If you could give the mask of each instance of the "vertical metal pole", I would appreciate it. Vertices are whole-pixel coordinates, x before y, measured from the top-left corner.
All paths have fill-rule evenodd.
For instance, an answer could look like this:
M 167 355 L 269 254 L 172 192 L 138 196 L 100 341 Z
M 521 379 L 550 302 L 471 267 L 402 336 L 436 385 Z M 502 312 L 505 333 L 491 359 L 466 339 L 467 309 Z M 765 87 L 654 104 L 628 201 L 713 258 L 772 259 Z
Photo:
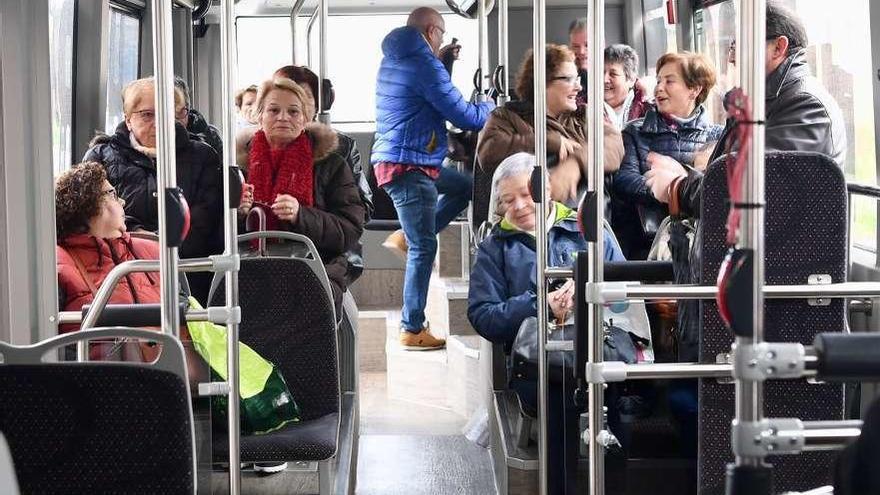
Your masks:
M 509 51 L 508 47 L 509 39 L 509 31 L 508 0 L 498 0 L 498 31 L 499 35 L 498 44 L 498 65 L 503 68 L 501 80 L 501 88 L 499 88 L 498 105 L 502 106 L 510 100 L 508 79 L 509 67 Z
M 546 4 L 545 0 L 534 0 L 533 7 L 534 125 L 536 166 L 539 172 L 540 201 L 536 204 L 537 308 L 539 372 L 538 394 L 539 412 L 539 495 L 546 495 L 548 491 L 548 374 L 546 350 L 546 343 L 548 336 L 547 289 L 544 273 L 546 268 L 547 242 L 547 186 L 546 118 L 547 113 L 546 94 L 546 39 L 545 26 Z
M 331 120 L 329 110 L 324 111 L 324 82 L 327 75 L 327 40 L 328 34 L 327 30 L 328 22 L 328 14 L 329 0 L 320 0 L 320 28 L 319 61 L 318 94 L 317 97 L 319 112 L 318 116 L 319 122 L 330 126 Z
M 320 11 L 320 5 L 312 14 L 309 19 L 307 23 L 306 38 L 307 66 L 311 69 L 313 67 L 312 63 L 311 40 L 311 35 L 315 22 L 318 18 Z
M 155 94 L 158 208 L 160 252 L 161 313 L 162 327 L 164 332 L 179 336 L 178 287 L 177 248 L 167 246 L 168 237 L 166 220 L 167 216 L 165 191 L 176 187 L 175 111 L 174 104 L 174 76 L 172 54 L 172 0 L 155 0 L 152 10 L 153 61 L 155 69 Z
M 740 69 L 744 91 L 751 101 L 753 121 L 763 122 L 765 118 L 765 66 L 766 0 L 743 0 L 740 5 L 742 18 L 739 29 L 740 46 L 737 65 Z M 735 346 L 742 347 L 763 342 L 764 306 L 763 288 L 764 276 L 764 208 L 750 208 L 744 211 L 740 231 L 740 248 L 753 250 L 753 276 L 752 304 L 754 319 L 754 328 L 752 337 L 736 337 Z M 764 205 L 764 126 L 753 124 L 750 128 L 752 146 L 744 176 L 745 187 L 743 201 L 748 204 Z M 736 381 L 736 393 L 735 424 L 759 422 L 763 416 L 763 388 L 760 382 L 744 379 Z M 750 457 L 738 456 L 736 462 L 738 466 L 761 466 L 764 457 Z
M 488 22 L 487 13 L 485 7 L 486 0 L 478 0 L 478 65 L 479 79 L 478 84 L 479 96 L 478 94 L 479 101 L 485 101 L 486 97 L 484 92 L 485 86 L 485 79 L 488 73 Z
M 232 84 L 237 63 L 236 58 L 234 23 L 234 0 L 223 0 L 221 18 L 221 90 L 223 97 L 222 127 L 225 145 L 223 149 L 224 218 L 225 256 L 238 256 L 237 231 L 237 209 L 233 208 L 230 196 L 230 168 L 235 166 L 235 124 L 234 88 Z M 229 491 L 230 495 L 239 495 L 241 490 L 240 455 L 239 390 L 239 354 L 238 350 L 239 324 L 234 318 L 230 318 L 227 327 L 227 367 L 228 401 Z M 238 311 L 239 298 L 238 289 L 238 271 L 231 270 L 226 273 L 225 279 L 226 309 L 228 315 Z
M 290 12 L 291 39 L 292 61 L 292 65 L 298 65 L 298 59 L 296 51 L 296 21 L 302 9 L 305 0 L 296 0 L 296 1 Z
M 604 120 L 603 94 L 604 80 L 600 76 L 604 71 L 603 49 L 604 45 L 604 0 L 590 0 L 588 12 L 590 63 L 589 87 L 587 88 L 588 100 L 587 123 L 589 147 L 588 168 L 588 183 L 596 198 L 593 214 L 595 218 L 595 242 L 588 245 L 588 283 L 601 283 L 603 279 L 604 245 L 604 153 L 602 125 Z M 589 451 L 589 475 L 591 495 L 601 495 L 605 493 L 604 477 L 605 447 L 599 443 L 598 436 L 604 427 L 604 385 L 591 382 L 588 386 L 589 420 L 588 424 L 590 436 Z M 588 363 L 599 363 L 603 361 L 603 308 L 597 304 L 588 304 Z

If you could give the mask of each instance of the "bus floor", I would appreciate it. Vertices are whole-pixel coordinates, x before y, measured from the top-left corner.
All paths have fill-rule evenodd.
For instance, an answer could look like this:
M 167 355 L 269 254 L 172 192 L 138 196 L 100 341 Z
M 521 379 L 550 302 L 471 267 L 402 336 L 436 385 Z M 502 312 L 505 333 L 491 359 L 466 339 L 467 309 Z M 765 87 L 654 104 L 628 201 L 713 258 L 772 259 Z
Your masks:
M 496 492 L 489 451 L 467 440 L 462 433 L 468 419 L 455 411 L 449 402 L 448 350 L 413 352 L 403 351 L 398 344 L 399 311 L 388 310 L 386 321 L 386 369 L 382 371 L 363 371 L 359 372 L 360 431 L 355 494 L 361 495 L 445 495 L 449 494 L 482 495 Z M 285 471 L 266 476 L 245 468 L 242 473 L 242 494 L 318 494 L 318 475 L 313 464 L 290 463 Z M 427 311 L 430 321 L 442 321 L 446 298 L 442 281 L 432 282 Z M 226 493 L 226 472 L 214 472 L 212 479 L 212 493 Z

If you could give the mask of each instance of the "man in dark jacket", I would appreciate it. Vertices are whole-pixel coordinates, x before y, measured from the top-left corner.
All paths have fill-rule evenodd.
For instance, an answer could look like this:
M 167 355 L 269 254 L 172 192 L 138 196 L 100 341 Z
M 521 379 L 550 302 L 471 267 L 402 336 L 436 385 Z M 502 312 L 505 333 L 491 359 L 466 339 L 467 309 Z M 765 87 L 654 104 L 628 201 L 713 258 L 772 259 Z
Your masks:
M 773 1 L 767 1 L 767 35 L 765 117 L 765 151 L 811 151 L 826 154 L 843 168 L 847 147 L 847 139 L 842 111 L 835 100 L 811 73 L 806 57 L 807 36 L 804 26 L 795 13 Z M 668 202 L 670 185 L 676 177 L 683 176 L 675 186 L 682 216 L 700 217 L 702 173 L 672 167 L 663 167 L 652 175 L 651 186 L 657 200 Z M 729 119 L 725 129 L 708 163 L 723 155 L 735 124 Z
M 472 181 L 469 177 L 442 165 L 447 149 L 447 120 L 460 129 L 480 130 L 495 105 L 488 103 L 469 104 L 453 84 L 440 58 L 446 23 L 437 11 L 430 8 L 418 8 L 411 13 L 406 26 L 395 29 L 382 41 L 383 57 L 378 74 L 376 90 L 376 136 L 371 158 L 378 185 L 387 191 L 395 205 L 405 238 L 395 232 L 394 245 L 400 250 L 408 249 L 404 286 L 404 304 L 402 312 L 400 342 L 405 349 L 418 350 L 442 348 L 446 342 L 429 334 L 424 312 L 432 267 L 437 248 L 436 235 L 466 206 L 471 194 Z
M 100 135 L 94 138 L 82 161 L 100 162 L 107 171 L 108 180 L 125 202 L 126 225 L 129 232 L 141 231 L 158 232 L 158 196 L 155 142 L 154 88 L 152 78 L 133 81 L 123 92 L 125 121 L 121 122 L 112 136 Z M 179 252 L 181 258 L 201 257 L 222 252 L 222 180 L 219 158 L 213 148 L 194 138 L 177 122 L 175 129 L 177 186 L 181 188 L 189 205 L 191 217 L 191 229 Z M 206 300 L 210 277 L 189 276 L 192 292 L 202 303 Z
M 178 76 L 175 76 L 175 87 L 179 89 L 182 93 L 184 98 L 184 105 L 180 109 L 176 108 L 176 119 L 196 138 L 212 147 L 222 161 L 223 151 L 223 141 L 217 128 L 209 123 L 202 114 L 192 107 L 189 89 L 185 80 Z
M 807 35 L 803 24 L 795 13 L 771 0 L 767 2 L 766 25 L 767 36 L 766 53 L 766 110 L 765 141 L 766 151 L 811 151 L 826 154 L 843 168 L 847 143 L 842 112 L 834 99 L 811 74 L 806 58 Z M 700 218 L 702 174 L 693 170 L 686 171 L 672 161 L 665 161 L 645 174 L 655 199 L 675 205 L 669 213 L 681 217 Z M 697 359 L 699 336 L 699 314 L 698 303 L 691 301 L 680 302 L 679 315 L 679 360 L 692 361 Z M 735 123 L 728 119 L 726 128 L 710 159 L 710 163 L 724 154 Z M 698 244 L 690 253 L 691 283 L 701 283 L 698 278 L 700 251 Z

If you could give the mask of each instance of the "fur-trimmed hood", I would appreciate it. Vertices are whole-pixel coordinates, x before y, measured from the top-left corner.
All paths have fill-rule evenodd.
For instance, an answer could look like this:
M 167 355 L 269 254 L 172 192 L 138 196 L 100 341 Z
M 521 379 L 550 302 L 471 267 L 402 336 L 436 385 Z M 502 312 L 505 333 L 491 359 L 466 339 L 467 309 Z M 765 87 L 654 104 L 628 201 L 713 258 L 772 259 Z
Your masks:
M 312 142 L 313 154 L 313 159 L 316 164 L 323 160 L 339 149 L 339 137 L 335 130 L 324 124 L 316 122 L 311 122 L 306 125 L 304 130 L 309 136 Z M 236 137 L 236 163 L 244 170 L 248 170 L 248 158 L 254 134 L 259 130 L 259 126 L 250 126 L 239 131 Z

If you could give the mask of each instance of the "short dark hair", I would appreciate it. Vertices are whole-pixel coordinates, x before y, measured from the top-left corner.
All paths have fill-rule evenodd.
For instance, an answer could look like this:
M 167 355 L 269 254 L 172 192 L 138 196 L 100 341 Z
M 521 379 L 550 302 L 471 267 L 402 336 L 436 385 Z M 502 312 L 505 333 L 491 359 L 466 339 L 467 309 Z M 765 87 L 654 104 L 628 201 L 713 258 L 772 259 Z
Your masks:
M 612 44 L 605 48 L 604 53 L 604 63 L 609 64 L 616 63 L 622 66 L 627 79 L 632 81 L 638 78 L 638 66 L 639 62 L 638 55 L 632 47 L 624 44 Z
M 314 101 L 315 113 L 319 112 L 318 103 L 319 80 L 317 75 L 307 67 L 301 66 L 287 65 L 276 70 L 273 77 L 285 77 L 299 84 L 308 86 L 311 92 Z M 325 85 L 330 85 L 330 89 L 325 88 L 325 97 L 328 101 L 321 102 L 327 110 L 332 106 L 335 98 L 335 93 L 332 88 L 328 79 L 325 79 Z
M 76 165 L 58 177 L 55 184 L 56 232 L 58 242 L 71 234 L 85 233 L 89 231 L 89 221 L 100 213 L 104 197 L 103 184 L 107 177 L 104 167 L 98 162 L 85 162 Z
M 191 103 L 190 93 L 188 85 L 186 81 L 180 76 L 175 76 L 174 85 L 182 92 L 184 99 L 184 103 L 187 108 L 189 108 Z
M 777 1 L 773 0 L 768 0 L 766 10 L 766 38 L 769 40 L 784 36 L 789 40 L 789 53 L 805 48 L 809 42 L 806 30 L 800 18 L 791 10 Z

